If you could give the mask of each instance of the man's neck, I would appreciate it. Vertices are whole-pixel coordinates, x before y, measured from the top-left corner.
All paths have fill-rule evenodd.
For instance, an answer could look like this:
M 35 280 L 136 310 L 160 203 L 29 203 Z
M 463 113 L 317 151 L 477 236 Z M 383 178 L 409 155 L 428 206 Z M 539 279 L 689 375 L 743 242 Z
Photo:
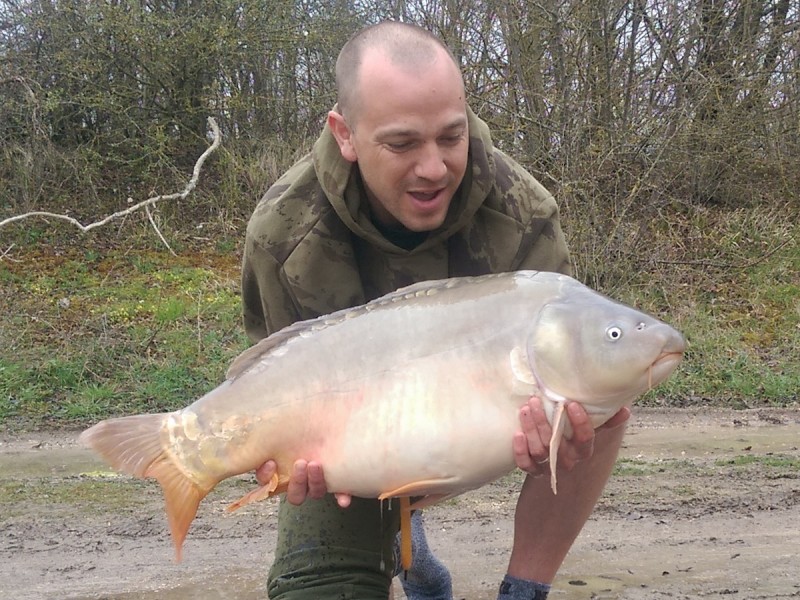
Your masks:
M 372 217 L 372 221 L 378 231 L 389 241 L 396 246 L 408 251 L 414 249 L 427 239 L 428 235 L 427 231 L 418 232 L 412 231 L 400 224 L 393 226 L 387 226 Z

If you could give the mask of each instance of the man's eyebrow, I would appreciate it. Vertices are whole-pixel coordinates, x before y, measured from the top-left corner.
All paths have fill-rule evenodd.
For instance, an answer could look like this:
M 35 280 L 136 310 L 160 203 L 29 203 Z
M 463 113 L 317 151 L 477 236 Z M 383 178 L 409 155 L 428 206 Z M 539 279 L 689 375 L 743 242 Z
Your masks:
M 464 117 L 459 117 L 455 119 L 449 124 L 442 129 L 448 130 L 466 128 L 468 124 L 468 120 Z
M 390 127 L 377 133 L 377 137 L 381 138 L 394 137 L 400 138 L 407 137 L 414 137 L 419 135 L 419 131 L 415 129 L 402 127 Z M 468 123 L 467 118 L 458 117 L 446 125 L 441 129 L 444 131 L 450 131 L 458 129 L 463 129 L 467 127 Z
M 413 129 L 407 128 L 398 127 L 396 128 L 388 128 L 384 130 L 378 132 L 376 137 L 382 138 L 395 137 L 413 137 L 418 135 L 418 131 Z

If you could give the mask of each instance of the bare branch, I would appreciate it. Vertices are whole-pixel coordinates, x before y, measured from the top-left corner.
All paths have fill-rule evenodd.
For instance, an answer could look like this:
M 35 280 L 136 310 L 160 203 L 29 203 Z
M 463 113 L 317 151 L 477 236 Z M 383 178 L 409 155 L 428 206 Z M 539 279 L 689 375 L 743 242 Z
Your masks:
M 15 244 L 12 243 L 12 244 L 1 253 L 0 254 L 0 261 L 5 260 L 13 248 L 14 248 Z
M 182 200 L 188 196 L 197 185 L 203 164 L 211 153 L 217 149 L 221 141 L 221 136 L 219 128 L 214 118 L 209 116 L 208 122 L 213 134 L 212 144 L 205 150 L 195 163 L 191 179 L 182 191 L 172 194 L 155 196 L 137 203 L 124 210 L 118 211 L 98 221 L 85 225 L 74 218 L 64 214 L 59 214 L 43 211 L 34 211 L 8 218 L 0 221 L 0 228 L 15 222 L 31 217 L 53 218 L 66 221 L 76 226 L 84 233 L 104 225 L 115 219 L 127 216 L 134 212 L 143 208 L 148 208 L 162 201 Z M 157 227 L 156 230 L 163 241 Z
M 23 86 L 27 92 L 30 100 L 34 103 L 38 105 L 38 100 L 30 85 L 28 83 L 25 78 L 18 76 L 11 76 L 0 79 L 0 85 L 4 85 L 8 83 L 17 83 Z
M 151 210 L 149 205 L 145 207 L 145 211 L 149 221 L 151 225 L 162 242 L 169 251 L 173 256 L 177 256 L 164 237 L 161 232 L 152 216 Z

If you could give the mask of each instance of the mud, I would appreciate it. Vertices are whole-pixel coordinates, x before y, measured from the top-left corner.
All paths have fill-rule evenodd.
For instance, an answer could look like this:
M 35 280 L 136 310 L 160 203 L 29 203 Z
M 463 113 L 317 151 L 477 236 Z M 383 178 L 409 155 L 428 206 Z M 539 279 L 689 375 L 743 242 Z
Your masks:
M 615 473 L 593 515 L 565 561 L 550 597 L 559 600 L 597 599 L 800 598 L 800 409 L 740 411 L 708 410 L 637 410 Z M 76 444 L 76 432 L 0 435 L 0 599 L 225 599 L 252 600 L 266 597 L 263 584 L 275 541 L 275 502 L 264 502 L 229 516 L 223 509 L 253 485 L 248 476 L 224 482 L 203 504 L 189 535 L 181 564 L 174 564 L 158 486 L 115 475 Z M 494 600 L 510 549 L 514 504 L 521 477 L 517 474 L 426 511 L 431 544 L 453 573 L 456 598 Z M 404 598 L 396 584 L 396 599 Z

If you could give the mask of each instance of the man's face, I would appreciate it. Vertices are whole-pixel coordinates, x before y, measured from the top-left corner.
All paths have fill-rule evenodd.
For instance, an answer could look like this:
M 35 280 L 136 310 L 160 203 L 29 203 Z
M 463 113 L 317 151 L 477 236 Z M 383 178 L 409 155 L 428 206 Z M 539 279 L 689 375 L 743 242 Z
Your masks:
M 348 122 L 336 113 L 329 114 L 329 123 L 345 159 L 358 164 L 374 217 L 387 227 L 404 226 L 411 231 L 428 231 L 439 227 L 444 221 L 451 201 L 464 176 L 468 157 L 468 130 L 466 108 L 462 81 L 457 68 L 443 51 L 434 63 L 426 67 L 423 72 L 413 73 L 393 65 L 380 51 L 368 51 L 362 63 L 355 113 Z

